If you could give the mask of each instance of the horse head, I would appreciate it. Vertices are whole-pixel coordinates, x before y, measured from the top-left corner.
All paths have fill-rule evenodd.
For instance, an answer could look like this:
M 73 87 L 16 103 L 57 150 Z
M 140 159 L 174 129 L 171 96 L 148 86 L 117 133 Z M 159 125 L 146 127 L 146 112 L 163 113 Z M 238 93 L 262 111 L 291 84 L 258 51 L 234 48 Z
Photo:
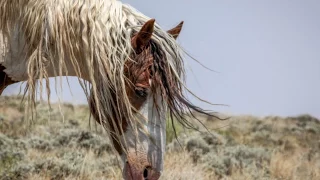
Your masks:
M 160 58 L 156 48 L 153 44 L 151 38 L 153 34 L 155 20 L 151 19 L 143 25 L 139 32 L 132 35 L 131 44 L 133 51 L 131 54 L 130 59 L 125 62 L 124 67 L 124 74 L 126 78 L 125 87 L 128 98 L 131 104 L 132 110 L 138 123 L 129 123 L 133 121 L 126 119 L 119 119 L 115 124 L 111 119 L 107 120 L 110 131 L 113 144 L 120 156 L 123 162 L 123 178 L 131 180 L 144 180 L 142 179 L 154 180 L 159 179 L 163 168 L 165 148 L 166 132 L 166 125 L 165 120 L 167 112 L 166 110 L 167 104 L 162 97 L 163 93 L 159 83 L 162 83 L 162 79 L 156 69 L 160 69 L 158 60 L 166 60 Z M 177 38 L 182 28 L 183 21 L 179 25 L 166 32 L 174 38 Z M 92 114 L 97 122 L 102 123 L 95 109 L 95 102 L 93 98 L 90 98 L 90 105 Z M 113 103 L 118 104 L 116 96 Z M 111 111 L 116 112 L 117 110 Z

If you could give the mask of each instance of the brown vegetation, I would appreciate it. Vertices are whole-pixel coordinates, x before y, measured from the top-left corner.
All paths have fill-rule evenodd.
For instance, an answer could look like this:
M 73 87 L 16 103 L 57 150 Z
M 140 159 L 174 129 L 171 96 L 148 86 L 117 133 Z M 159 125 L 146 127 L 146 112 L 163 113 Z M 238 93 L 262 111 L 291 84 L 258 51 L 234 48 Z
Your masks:
M 183 180 L 204 179 L 280 179 L 296 180 L 303 179 L 313 180 L 320 179 L 320 121 L 308 115 L 304 115 L 296 117 L 268 117 L 260 118 L 249 116 L 235 116 L 226 121 L 222 121 L 199 116 L 210 130 L 210 133 L 203 130 L 199 132 L 185 130 L 177 124 L 178 141 L 174 137 L 172 127 L 168 123 L 167 138 L 168 142 L 164 173 L 161 179 L 179 179 Z M 94 121 L 89 122 L 90 116 L 88 106 L 65 104 L 61 105 L 62 114 L 59 110 L 59 105 L 53 105 L 51 110 L 42 103 L 37 103 L 37 120 L 26 119 L 23 105 L 20 97 L 0 97 L 0 179 L 121 179 L 121 171 L 119 167 L 119 160 L 104 132 Z

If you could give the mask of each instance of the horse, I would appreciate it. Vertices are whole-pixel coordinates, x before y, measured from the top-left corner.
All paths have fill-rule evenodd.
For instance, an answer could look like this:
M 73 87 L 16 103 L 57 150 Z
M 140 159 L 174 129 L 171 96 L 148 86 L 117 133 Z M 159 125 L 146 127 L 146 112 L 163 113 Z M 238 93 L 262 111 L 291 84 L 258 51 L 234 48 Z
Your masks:
M 0 0 L 0 95 L 8 85 L 19 82 L 26 82 L 24 96 L 33 112 L 34 112 L 37 89 L 47 92 L 49 105 L 50 103 L 49 77 L 76 76 L 87 97 L 91 113 L 96 121 L 107 131 L 112 142 L 122 161 L 123 179 L 152 180 L 159 179 L 163 170 L 166 134 L 166 117 L 169 116 L 187 127 L 193 127 L 185 115 L 195 111 L 204 114 L 211 115 L 206 111 L 192 104 L 185 96 L 185 92 L 191 92 L 185 85 L 185 73 L 183 55 L 184 51 L 176 41 L 183 27 L 183 21 L 175 27 L 167 31 L 162 29 L 152 18 L 148 17 L 129 5 L 116 0 L 94 0 L 90 1 L 80 0 L 59 0 L 49 1 L 27 0 Z

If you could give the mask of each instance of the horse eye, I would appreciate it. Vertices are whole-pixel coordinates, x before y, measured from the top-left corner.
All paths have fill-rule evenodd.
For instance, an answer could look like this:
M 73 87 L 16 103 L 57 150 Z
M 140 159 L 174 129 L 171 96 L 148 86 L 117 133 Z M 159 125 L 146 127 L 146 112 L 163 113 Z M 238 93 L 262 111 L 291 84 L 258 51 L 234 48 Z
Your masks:
M 149 94 L 148 93 L 146 88 L 137 88 L 136 87 L 135 92 L 139 97 L 145 97 Z

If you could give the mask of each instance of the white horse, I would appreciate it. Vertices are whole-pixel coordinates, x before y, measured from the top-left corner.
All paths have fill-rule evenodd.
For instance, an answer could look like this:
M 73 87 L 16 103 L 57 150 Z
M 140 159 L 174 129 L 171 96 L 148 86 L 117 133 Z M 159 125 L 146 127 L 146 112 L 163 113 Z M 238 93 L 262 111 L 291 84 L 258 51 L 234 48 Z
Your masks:
M 175 41 L 181 30 L 183 23 L 168 31 L 162 30 L 159 25 L 155 24 L 155 20 L 145 16 L 130 6 L 115 0 L 93 0 L 89 1 L 81 0 L 0 0 L 0 94 L 6 86 L 17 82 L 26 81 L 26 88 L 25 95 L 33 110 L 36 97 L 36 91 L 40 86 L 40 91 L 47 90 L 49 104 L 49 77 L 66 76 L 77 76 L 86 94 L 94 117 L 109 133 L 115 148 L 119 153 L 123 161 L 123 179 L 158 179 L 163 171 L 163 164 L 165 149 L 165 120 L 167 114 L 185 125 L 190 126 L 185 116 L 185 112 L 197 111 L 202 113 L 206 113 L 186 99 L 183 92 L 188 89 L 184 86 L 184 68 L 181 48 Z M 91 90 L 88 94 L 85 81 L 90 83 Z M 47 80 L 44 85 L 42 79 Z

